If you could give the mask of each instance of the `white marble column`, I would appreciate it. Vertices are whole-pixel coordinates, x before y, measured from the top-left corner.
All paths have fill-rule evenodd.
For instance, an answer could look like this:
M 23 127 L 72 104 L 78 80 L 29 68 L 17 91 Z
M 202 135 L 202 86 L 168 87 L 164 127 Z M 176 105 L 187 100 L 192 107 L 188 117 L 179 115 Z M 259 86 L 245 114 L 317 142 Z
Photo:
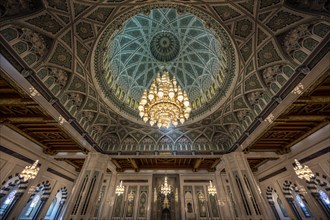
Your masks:
M 260 189 L 249 166 L 248 162 L 243 152 L 232 152 L 232 153 L 224 155 L 223 158 L 225 165 L 225 171 L 231 186 L 234 194 L 235 194 L 236 204 L 240 210 L 239 218 L 248 219 L 271 219 L 271 216 L 267 207 L 266 203 L 261 194 Z
M 63 219 L 73 219 L 71 220 L 80 219 L 92 219 L 96 208 L 96 203 L 102 183 L 102 181 L 106 172 L 108 161 L 109 160 L 108 156 L 100 153 L 94 152 L 90 152 L 87 157 L 75 185 L 69 200 L 67 203 L 67 207 L 64 209 L 65 211 Z
M 116 193 L 115 195 L 115 190 L 117 182 L 117 173 L 116 168 L 112 162 L 110 161 L 108 164 L 108 168 L 110 169 L 111 173 L 109 182 L 106 193 L 105 194 L 102 206 L 101 215 L 100 215 L 102 219 L 110 219 L 111 217 L 112 212 L 114 204 Z
M 234 219 L 234 216 L 231 212 L 230 201 L 227 194 L 225 190 L 225 185 L 221 176 L 220 170 L 216 170 L 215 175 L 216 182 L 215 182 L 217 190 L 217 197 L 219 201 L 220 213 L 221 219 Z

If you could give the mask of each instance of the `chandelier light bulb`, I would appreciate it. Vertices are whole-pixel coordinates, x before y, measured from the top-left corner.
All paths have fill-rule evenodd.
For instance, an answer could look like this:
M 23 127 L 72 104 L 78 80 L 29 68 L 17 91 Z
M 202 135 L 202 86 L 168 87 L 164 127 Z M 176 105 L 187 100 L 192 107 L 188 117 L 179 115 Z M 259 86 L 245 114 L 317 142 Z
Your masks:
M 164 70 L 161 76 L 159 72 L 156 77 L 151 84 L 149 92 L 145 90 L 141 98 L 139 106 L 138 105 L 139 115 L 145 123 L 149 122 L 152 127 L 155 123 L 160 128 L 170 128 L 171 124 L 176 127 L 180 121 L 182 125 L 190 115 L 191 109 L 187 93 L 179 86 L 175 77 L 172 79 L 170 78 L 170 74 Z
M 154 98 L 153 90 L 152 92 L 151 90 L 148 96 L 149 100 L 153 100 Z

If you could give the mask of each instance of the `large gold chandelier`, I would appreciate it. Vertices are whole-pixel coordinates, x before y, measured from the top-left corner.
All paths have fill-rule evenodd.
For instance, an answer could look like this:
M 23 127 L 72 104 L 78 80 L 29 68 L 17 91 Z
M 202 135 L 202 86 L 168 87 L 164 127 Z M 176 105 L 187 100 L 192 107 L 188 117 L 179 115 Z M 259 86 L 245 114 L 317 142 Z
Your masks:
M 149 120 L 149 122 L 152 127 L 155 123 L 159 127 L 169 128 L 172 123 L 176 127 L 180 121 L 182 125 L 189 117 L 190 113 L 192 109 L 191 109 L 187 94 L 180 86 L 177 82 L 176 78 L 170 79 L 169 72 L 164 69 L 162 77 L 158 72 L 157 78 L 153 80 L 148 94 L 146 88 L 142 97 L 138 108 L 140 116 L 146 124 Z
M 311 169 L 306 165 L 302 166 L 296 158 L 295 161 L 295 165 L 294 170 L 299 178 L 301 179 L 305 178 L 307 181 L 311 181 L 309 180 L 314 177 L 314 175 Z

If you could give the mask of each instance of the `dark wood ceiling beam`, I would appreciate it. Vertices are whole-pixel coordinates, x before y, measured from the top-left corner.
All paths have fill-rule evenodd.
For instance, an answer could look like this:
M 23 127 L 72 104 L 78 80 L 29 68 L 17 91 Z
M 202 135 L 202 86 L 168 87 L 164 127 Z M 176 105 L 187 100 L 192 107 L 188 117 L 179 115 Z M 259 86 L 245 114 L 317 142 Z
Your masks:
M 54 127 L 47 127 L 45 125 L 41 126 L 39 128 L 35 127 L 25 127 L 21 129 L 24 129 L 31 132 L 41 132 L 39 131 L 46 133 L 52 133 L 54 132 L 61 133 L 61 132 L 58 128 Z
M 46 130 L 48 131 L 41 131 L 37 130 L 39 131 L 31 131 L 32 133 L 37 134 L 42 134 L 49 133 L 56 134 L 54 133 L 59 134 L 64 134 L 62 132 L 57 130 L 52 131 Z
M 315 104 L 330 103 L 330 96 L 310 96 L 308 97 L 301 97 L 294 103 L 304 103 Z
M 124 170 L 123 169 L 120 164 L 119 164 L 117 160 L 111 160 L 112 163 L 116 166 L 116 170 L 120 172 Z
M 218 160 L 217 158 L 209 168 L 209 171 L 214 171 L 216 166 L 221 162 L 221 161 L 220 157 Z
M 62 142 L 60 143 L 67 142 L 71 143 L 73 142 L 69 139 L 44 139 L 43 142 L 56 142 L 54 143 Z
M 50 122 L 54 122 L 54 120 L 49 118 L 43 117 L 39 117 L 33 116 L 31 117 L 8 117 L 1 119 L 3 120 L 7 120 L 13 123 L 31 123 L 36 122 L 38 123 L 43 122 L 45 123 Z
M 311 121 L 288 121 L 290 120 L 286 121 L 282 120 L 281 121 L 277 121 L 277 118 L 275 122 L 273 122 L 272 126 L 273 124 L 272 128 L 275 127 L 279 126 L 280 125 L 286 126 L 293 125 L 298 126 L 302 125 L 303 126 L 307 124 L 307 123 L 310 124 L 317 124 L 317 122 L 313 121 L 315 122 Z
M 81 149 L 80 149 L 76 146 L 56 146 L 56 147 L 52 145 L 52 146 L 47 147 L 52 149 L 51 150 L 56 152 L 56 153 L 64 151 L 62 152 L 80 152 L 83 150 Z
M 15 90 L 11 88 L 6 87 L 4 88 L 0 88 L 0 93 L 12 94 L 16 94 L 16 91 Z
M 330 117 L 329 116 L 323 115 L 291 115 L 287 116 L 280 116 L 280 117 L 275 120 L 277 121 L 309 121 L 323 121 Z
M 19 106 L 23 105 L 38 106 L 38 104 L 34 102 L 34 101 L 30 99 L 18 98 L 1 98 L 0 101 L 0 105 L 11 106 Z
M 193 168 L 193 172 L 197 172 L 203 160 L 202 158 L 198 158 L 197 160 L 196 158 Z
M 174 165 L 170 166 L 162 164 L 158 164 L 160 165 L 148 166 L 140 166 L 140 169 L 157 170 L 161 169 L 163 170 L 165 169 L 170 170 L 174 169 L 187 170 L 191 170 L 191 166 L 180 166 Z
M 49 146 L 56 148 L 65 148 L 70 147 L 75 148 L 73 147 L 78 147 L 76 144 L 72 143 L 59 143 L 57 144 L 53 143 Z M 44 143 L 45 145 L 47 144 L 43 142 L 41 143 Z M 48 146 L 50 144 L 48 143 L 47 143 Z
M 139 168 L 135 160 L 131 158 L 129 159 L 128 159 L 131 164 L 131 165 L 135 171 L 135 172 L 139 172 Z
M 261 144 L 265 144 L 272 143 L 270 144 L 282 143 L 286 143 L 289 141 L 285 140 L 282 141 L 269 139 L 267 140 L 260 140 L 259 143 Z

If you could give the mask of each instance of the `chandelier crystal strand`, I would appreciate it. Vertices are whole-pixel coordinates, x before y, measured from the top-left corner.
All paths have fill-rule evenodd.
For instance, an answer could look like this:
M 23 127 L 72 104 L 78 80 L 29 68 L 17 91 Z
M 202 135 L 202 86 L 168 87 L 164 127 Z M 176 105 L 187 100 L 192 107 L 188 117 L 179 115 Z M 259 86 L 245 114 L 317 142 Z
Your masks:
M 161 186 L 161 193 L 165 195 L 166 196 L 171 193 L 171 185 L 168 184 L 167 180 L 167 176 L 165 176 L 165 178 L 164 182 Z
M 307 181 L 311 181 L 309 180 L 314 177 L 314 175 L 312 171 L 307 165 L 303 166 L 300 163 L 297 159 L 293 160 L 295 161 L 295 165 L 294 170 L 296 173 L 298 177 L 298 178 L 303 179 L 304 177 Z
M 146 89 L 143 94 L 138 108 L 140 116 L 146 124 L 149 120 L 149 122 L 152 127 L 155 123 L 159 128 L 169 128 L 172 123 L 176 127 L 180 123 L 182 124 L 189 118 L 191 110 L 190 104 L 187 93 L 181 87 L 177 82 L 176 78 L 174 76 L 171 80 L 169 71 L 163 70 L 163 75 L 161 76 L 158 72 L 156 79 L 154 79 L 150 87 L 149 94 Z
M 210 184 L 208 187 L 208 193 L 213 196 L 217 193 L 216 191 L 216 187 L 213 185 L 211 179 L 210 182 L 209 180 Z
M 119 187 L 117 184 L 115 191 L 115 192 L 118 196 L 124 193 L 124 186 L 122 185 L 122 181 L 121 179 Z
M 20 174 L 20 178 L 21 176 L 24 180 L 25 181 L 32 179 L 34 179 L 37 175 L 39 171 L 39 167 L 37 167 L 39 162 L 39 160 L 37 160 L 32 164 L 34 165 L 26 166 L 24 169 Z

